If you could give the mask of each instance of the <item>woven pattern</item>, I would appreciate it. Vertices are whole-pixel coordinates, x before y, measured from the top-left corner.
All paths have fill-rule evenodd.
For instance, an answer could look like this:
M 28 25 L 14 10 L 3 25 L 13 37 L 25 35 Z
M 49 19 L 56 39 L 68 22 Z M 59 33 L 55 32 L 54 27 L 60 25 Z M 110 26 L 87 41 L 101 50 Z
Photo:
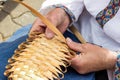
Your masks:
M 114 74 L 115 80 L 120 80 L 120 52 L 118 51 L 117 50 L 118 55 L 117 56 L 117 61 L 115 66 L 115 70 Z
M 120 7 L 120 0 L 111 0 L 108 6 L 97 15 L 96 18 L 97 21 L 101 26 L 102 27 L 111 19 L 115 16 L 118 11 Z
M 8 76 L 8 80 L 47 80 L 62 79 L 64 76 L 65 71 L 66 73 L 66 68 L 70 65 L 70 61 L 69 59 L 75 56 L 75 52 L 69 49 L 70 48 L 66 45 L 65 41 L 61 40 L 62 39 L 58 36 L 56 36 L 52 39 L 47 39 L 44 34 L 41 34 L 37 32 L 33 32 L 35 33 L 30 34 L 29 38 L 24 42 L 19 45 L 17 50 L 15 50 L 15 53 L 8 61 L 9 64 L 6 67 L 6 72 L 5 70 L 4 75 Z

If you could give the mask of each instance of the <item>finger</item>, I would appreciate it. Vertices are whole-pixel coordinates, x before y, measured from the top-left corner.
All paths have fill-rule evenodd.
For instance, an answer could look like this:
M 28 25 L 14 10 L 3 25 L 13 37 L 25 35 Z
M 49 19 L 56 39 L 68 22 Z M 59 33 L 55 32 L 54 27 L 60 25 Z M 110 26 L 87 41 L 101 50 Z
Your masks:
M 81 59 L 82 56 L 80 55 L 82 54 L 78 55 L 73 58 L 72 57 L 71 63 L 71 67 L 75 69 L 77 71 L 81 68 L 80 65 L 82 60 Z
M 51 38 L 50 39 L 54 37 L 55 33 L 48 28 L 47 28 L 45 32 L 47 38 Z M 67 26 L 59 26 L 55 28 L 59 28 L 57 29 L 62 33 L 64 33 L 66 30 Z
M 69 25 L 70 21 L 69 18 L 66 18 L 65 20 L 61 22 L 63 24 L 60 24 L 56 27 L 61 31 L 59 32 L 64 33 Z
M 37 31 L 38 32 L 43 33 L 45 29 L 41 26 L 37 26 L 39 25 L 36 26 L 31 28 L 30 33 L 33 32 Z
M 83 49 L 80 43 L 73 42 L 70 38 L 67 38 L 66 40 L 69 47 L 74 50 L 78 52 L 83 52 Z
M 36 19 L 32 26 L 32 27 L 30 31 L 30 33 L 36 31 L 43 33 L 46 26 L 46 25 L 42 23 L 40 19 Z
M 67 27 L 66 25 L 61 25 L 63 26 L 59 26 L 57 27 L 60 32 L 63 33 L 66 31 Z
M 48 39 L 49 39 L 53 38 L 55 34 L 54 35 L 54 31 L 53 33 L 49 28 L 46 28 L 45 34 Z

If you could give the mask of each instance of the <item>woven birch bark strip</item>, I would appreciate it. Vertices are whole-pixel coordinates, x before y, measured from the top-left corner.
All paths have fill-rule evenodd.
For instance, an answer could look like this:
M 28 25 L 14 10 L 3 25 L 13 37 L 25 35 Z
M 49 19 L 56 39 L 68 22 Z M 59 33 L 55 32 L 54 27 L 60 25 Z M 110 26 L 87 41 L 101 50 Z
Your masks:
M 45 36 L 45 34 L 37 33 L 39 32 L 35 32 L 31 34 L 30 33 L 28 40 L 27 38 L 26 42 L 21 43 L 18 47 L 19 48 L 15 50 L 14 54 L 8 61 L 9 64 L 6 67 L 6 71 L 4 73 L 5 76 L 8 76 L 8 80 L 52 80 L 56 79 L 58 80 L 64 78 L 64 74 L 67 70 L 66 68 L 70 65 L 70 61 L 69 59 L 75 56 L 75 52 L 70 49 L 62 39 L 61 41 L 61 37 L 57 36 L 56 36 L 52 39 L 47 39 Z

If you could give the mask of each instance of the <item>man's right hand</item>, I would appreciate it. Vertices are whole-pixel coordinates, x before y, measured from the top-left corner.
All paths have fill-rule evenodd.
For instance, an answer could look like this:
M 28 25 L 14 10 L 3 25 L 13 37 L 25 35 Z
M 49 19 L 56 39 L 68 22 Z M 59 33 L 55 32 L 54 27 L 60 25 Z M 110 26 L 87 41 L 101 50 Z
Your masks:
M 55 9 L 49 12 L 48 13 L 48 14 L 44 16 L 56 27 L 60 30 L 60 32 L 64 33 L 65 32 L 67 28 L 70 23 L 70 21 L 69 17 L 63 9 L 59 8 L 55 8 Z M 47 38 L 51 38 L 54 37 L 54 33 L 48 28 L 47 27 L 38 17 L 33 24 L 32 29 L 31 27 L 30 33 L 34 31 L 39 31 L 37 32 L 45 33 Z

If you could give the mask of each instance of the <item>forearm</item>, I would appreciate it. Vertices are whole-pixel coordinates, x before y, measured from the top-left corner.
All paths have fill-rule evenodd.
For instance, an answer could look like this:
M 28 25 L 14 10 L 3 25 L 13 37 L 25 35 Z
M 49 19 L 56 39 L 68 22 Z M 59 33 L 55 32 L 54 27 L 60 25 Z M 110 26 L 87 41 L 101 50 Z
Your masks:
M 117 55 L 119 55 L 115 52 L 113 51 L 109 51 L 109 49 L 107 53 L 108 55 L 106 57 L 106 62 L 107 66 L 106 64 L 106 69 L 113 69 L 111 70 L 115 69 L 115 67 L 117 60 Z

